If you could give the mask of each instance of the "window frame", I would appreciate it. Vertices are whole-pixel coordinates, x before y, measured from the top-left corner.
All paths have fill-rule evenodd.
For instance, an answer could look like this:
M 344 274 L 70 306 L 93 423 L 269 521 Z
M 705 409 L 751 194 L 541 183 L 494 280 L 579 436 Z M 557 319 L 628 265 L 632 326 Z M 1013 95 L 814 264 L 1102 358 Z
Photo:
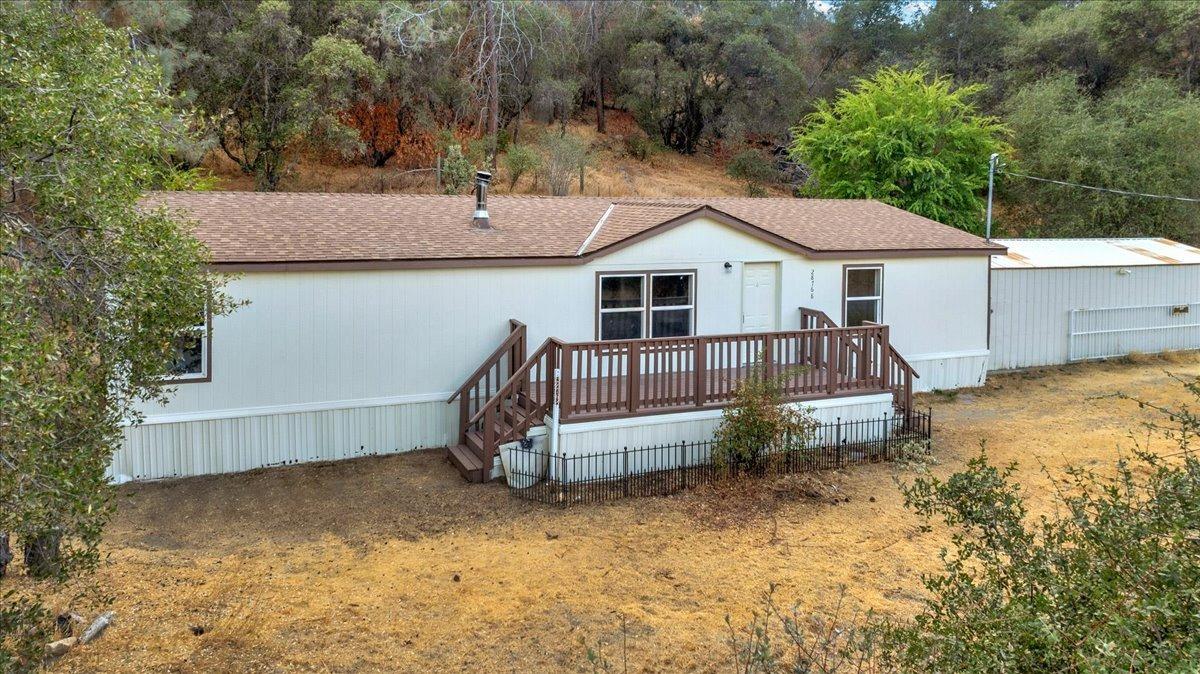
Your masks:
M 604 340 L 601 335 L 603 313 L 631 313 L 638 312 L 642 314 L 641 334 L 644 335 L 647 329 L 646 321 L 649 302 L 649 285 L 646 273 L 633 273 L 617 272 L 615 273 L 597 273 L 596 290 L 596 309 L 595 332 L 597 341 L 621 341 L 619 340 Z M 605 278 L 636 278 L 641 279 L 640 306 L 613 308 L 606 309 L 602 307 L 602 286 Z
M 204 314 L 204 323 L 196 324 L 193 328 L 204 327 L 201 339 L 201 372 L 176 375 L 169 373 L 160 380 L 160 384 L 169 385 L 212 382 L 212 316 L 210 308 L 206 304 Z
M 696 268 L 690 269 L 629 270 L 596 272 L 595 320 L 594 339 L 599 342 L 627 341 L 631 339 L 656 339 L 651 336 L 653 330 L 652 319 L 656 309 L 653 304 L 653 279 L 657 276 L 690 276 L 689 303 L 685 305 L 674 305 L 658 307 L 657 311 L 690 310 L 690 319 L 688 334 L 680 337 L 694 337 L 696 333 L 697 311 L 697 284 L 698 276 Z M 603 279 L 610 277 L 637 277 L 642 279 L 642 305 L 639 309 L 633 307 L 613 309 L 602 309 L 602 289 Z M 642 330 L 640 337 L 624 339 L 603 339 L 601 331 L 601 320 L 604 313 L 631 312 L 635 310 L 643 311 Z
M 842 280 L 842 307 L 841 326 L 850 327 L 847 320 L 848 312 L 848 303 L 853 300 L 872 300 L 876 302 L 878 308 L 875 323 L 884 323 L 884 270 L 885 266 L 882 262 L 875 264 L 849 264 L 843 265 Z M 878 295 L 849 296 L 849 273 L 854 270 L 865 270 L 863 269 L 878 270 Z

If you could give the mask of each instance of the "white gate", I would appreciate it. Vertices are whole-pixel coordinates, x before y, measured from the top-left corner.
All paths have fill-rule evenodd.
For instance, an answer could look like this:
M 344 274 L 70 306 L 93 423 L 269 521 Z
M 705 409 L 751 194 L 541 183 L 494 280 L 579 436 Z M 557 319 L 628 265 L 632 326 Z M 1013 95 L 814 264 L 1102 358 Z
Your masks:
M 1115 307 L 1092 309 L 1071 309 L 1069 315 L 1068 360 L 1072 362 L 1124 356 L 1134 352 L 1157 353 L 1168 351 L 1200 349 L 1200 303 Z

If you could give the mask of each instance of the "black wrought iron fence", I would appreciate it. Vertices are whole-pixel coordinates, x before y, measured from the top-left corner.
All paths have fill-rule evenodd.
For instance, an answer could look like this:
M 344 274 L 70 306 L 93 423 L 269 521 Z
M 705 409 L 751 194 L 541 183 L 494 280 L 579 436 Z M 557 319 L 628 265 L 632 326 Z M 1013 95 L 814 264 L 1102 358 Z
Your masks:
M 752 463 L 728 464 L 712 460 L 713 441 L 684 442 L 577 455 L 552 457 L 545 449 L 521 449 L 503 450 L 508 487 L 514 496 L 540 502 L 566 504 L 600 502 L 635 496 L 662 496 L 736 475 L 763 475 L 825 470 L 858 464 L 893 460 L 907 454 L 930 452 L 932 431 L 931 409 L 864 420 L 840 421 L 819 425 L 808 441 L 795 447 L 768 450 Z

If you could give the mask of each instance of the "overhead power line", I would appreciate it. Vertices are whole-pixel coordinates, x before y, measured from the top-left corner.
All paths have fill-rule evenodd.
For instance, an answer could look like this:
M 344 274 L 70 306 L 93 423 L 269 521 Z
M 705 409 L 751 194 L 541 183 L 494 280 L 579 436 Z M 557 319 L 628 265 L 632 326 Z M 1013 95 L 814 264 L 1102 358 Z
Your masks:
M 1145 193 L 1087 185 L 1039 177 L 1000 169 L 999 173 L 1006 175 L 1027 179 L 1039 182 L 1054 184 L 1068 187 L 1072 187 L 1125 196 L 1171 200 L 1192 203 L 1200 203 L 1200 198 Z

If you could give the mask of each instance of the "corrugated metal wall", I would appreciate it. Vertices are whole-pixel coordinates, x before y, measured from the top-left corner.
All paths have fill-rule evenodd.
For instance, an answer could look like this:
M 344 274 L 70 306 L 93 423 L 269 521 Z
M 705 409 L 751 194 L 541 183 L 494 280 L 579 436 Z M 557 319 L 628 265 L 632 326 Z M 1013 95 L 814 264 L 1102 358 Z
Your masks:
M 1120 268 L 1105 267 L 1083 268 L 998 269 L 991 270 L 992 314 L 990 344 L 991 353 L 990 370 L 999 370 L 1067 363 L 1070 357 L 1070 310 L 1186 304 L 1200 301 L 1200 265 L 1163 265 Z M 1119 343 L 1120 351 L 1154 353 L 1166 348 L 1200 349 L 1200 331 L 1180 331 L 1181 340 L 1164 344 L 1160 332 L 1128 333 Z M 1199 317 L 1172 315 L 1164 309 L 1160 314 L 1161 325 L 1171 325 L 1183 321 L 1196 322 Z M 1133 313 L 1120 320 L 1133 321 Z
M 445 446 L 456 433 L 458 408 L 440 401 L 239 417 L 170 423 L 153 423 L 126 429 L 124 446 L 115 454 L 110 470 L 113 475 L 123 475 L 136 480 L 158 479 L 243 471 L 255 468 L 401 452 L 421 448 Z

